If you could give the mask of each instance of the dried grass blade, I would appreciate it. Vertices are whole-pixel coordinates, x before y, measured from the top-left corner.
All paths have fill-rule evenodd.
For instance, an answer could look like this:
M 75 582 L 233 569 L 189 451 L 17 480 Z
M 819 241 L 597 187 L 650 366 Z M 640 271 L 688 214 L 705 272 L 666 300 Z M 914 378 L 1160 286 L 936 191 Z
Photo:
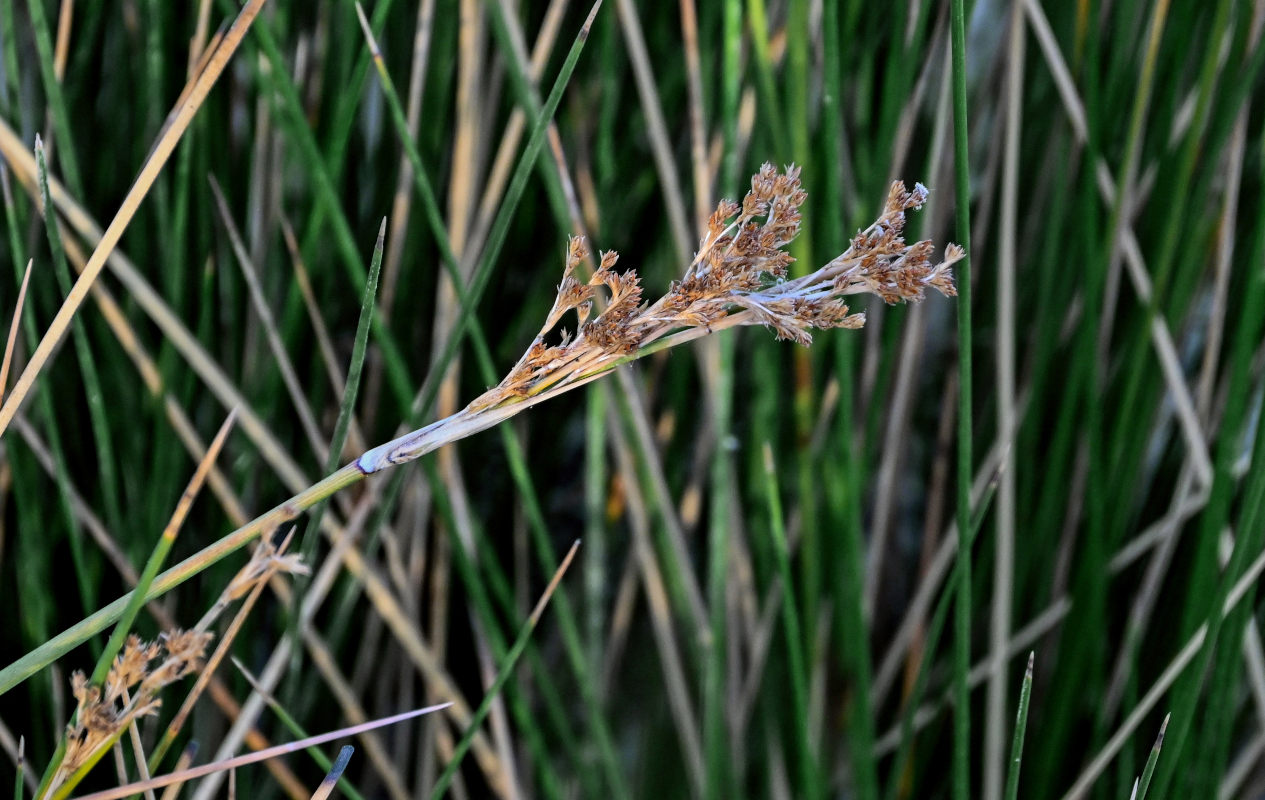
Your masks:
M 30 275 L 34 259 L 29 260 L 22 279 L 2 360 L 0 364 L 0 401 L 4 398 L 8 374 L 12 361 L 13 354 L 16 347 L 16 340 Z
M 53 60 L 54 74 L 59 83 L 63 80 L 68 55 L 70 32 L 74 16 L 74 0 L 64 0 L 60 7 Z
M 144 747 L 135 717 L 127 724 L 127 730 L 138 777 L 141 781 L 150 779 L 151 775 L 144 753 Z M 152 789 L 144 791 L 146 800 L 157 800 Z M 124 703 L 130 703 L 127 691 L 124 690 L 123 697 Z M 116 746 L 116 752 L 122 750 Z
M 163 132 L 89 261 L 60 308 L 6 401 L 0 408 L 0 435 L 6 430 L 21 403 L 30 391 L 36 378 L 64 335 L 71 321 L 122 235 L 194 116 L 262 7 L 266 0 L 252 0 L 241 11 L 219 46 L 210 57 L 204 71 L 198 75 L 186 101 L 175 110 L 169 127 Z
M 447 708 L 452 703 L 443 703 L 383 718 L 359 725 L 351 726 L 290 743 L 275 746 L 215 763 L 209 764 L 162 776 L 143 782 L 139 782 L 83 796 L 78 800 L 116 800 L 136 794 L 150 788 L 158 788 L 219 772 L 258 762 L 306 748 L 400 722 Z

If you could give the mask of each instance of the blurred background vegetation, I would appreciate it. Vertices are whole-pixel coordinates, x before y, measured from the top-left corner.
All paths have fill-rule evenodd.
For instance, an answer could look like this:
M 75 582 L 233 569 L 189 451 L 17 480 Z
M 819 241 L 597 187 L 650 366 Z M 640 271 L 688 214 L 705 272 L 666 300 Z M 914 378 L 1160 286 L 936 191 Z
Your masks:
M 184 558 L 324 475 L 375 238 L 387 217 L 378 307 L 345 461 L 400 431 L 450 413 L 497 381 L 529 343 L 553 299 L 569 234 L 618 251 L 655 297 L 683 270 L 719 197 L 740 197 L 762 161 L 801 164 L 808 196 L 795 269 L 815 269 L 876 217 L 892 180 L 923 181 L 933 192 L 907 237 L 962 242 L 954 187 L 969 177 L 972 326 L 955 332 L 966 298 L 903 307 L 864 298 L 865 330 L 821 332 L 806 350 L 750 328 L 661 354 L 342 495 L 327 510 L 355 542 L 310 621 L 296 626 L 292 599 L 267 592 L 232 649 L 251 673 L 277 664 L 273 694 L 309 733 L 453 698 L 478 707 L 564 553 L 583 542 L 449 790 L 454 797 L 948 797 L 1013 797 L 1004 787 L 1025 664 L 1036 653 L 1018 795 L 1127 797 L 1171 711 L 1150 796 L 1248 797 L 1265 795 L 1265 666 L 1254 591 L 1265 554 L 1265 471 L 1259 468 L 1265 233 L 1262 202 L 1261 1 L 968 2 L 965 69 L 970 171 L 955 179 L 949 4 L 763 0 L 669 3 L 606 0 L 581 38 L 590 6 L 565 0 L 374 0 L 364 8 L 392 85 L 388 90 L 349 0 L 271 1 L 255 23 L 120 242 L 134 272 L 111 266 L 99 282 L 119 305 L 112 320 L 93 299 L 0 444 L 0 662 L 6 665 L 125 592 L 156 541 L 197 461 L 188 433 L 207 441 L 235 403 L 264 423 L 237 429 L 219 460 L 224 482 L 196 503 L 173 554 Z M 205 43 L 235 2 L 4 0 L 0 5 L 0 118 L 29 152 L 41 133 L 52 175 L 100 226 L 113 217 Z M 367 797 L 429 796 L 466 727 L 448 712 L 359 737 L 347 781 Z M 38 209 L 5 155 L 0 315 L 7 325 L 28 258 L 35 261 L 16 354 L 20 367 L 66 294 Z M 69 718 L 68 673 L 89 668 L 104 644 L 96 638 L 0 697 L 0 745 L 13 756 L 18 735 L 38 776 Z M 240 715 L 270 742 L 297 736 L 226 663 L 220 695 L 202 700 L 185 732 L 210 760 Z M 314 788 L 324 770 L 302 754 L 236 773 L 240 796 L 283 796 Z M 240 554 L 198 574 L 154 608 L 191 627 L 245 560 Z M 961 353 L 970 352 L 969 475 L 959 475 Z M 970 731 L 954 726 L 953 683 L 970 682 Z M 972 521 L 971 570 L 958 573 L 956 518 Z M 443 277 L 446 246 L 472 298 L 465 310 Z M 443 351 L 460 319 L 471 329 L 450 364 Z M 954 575 L 969 578 L 966 605 L 954 616 Z M 551 122 L 540 109 L 553 88 L 563 93 Z M 538 156 L 523 156 L 533 130 L 546 137 Z M 424 170 L 418 182 L 403 142 L 414 144 Z M 90 784 L 118 784 L 109 762 Z M 68 227 L 67 249 L 93 249 Z

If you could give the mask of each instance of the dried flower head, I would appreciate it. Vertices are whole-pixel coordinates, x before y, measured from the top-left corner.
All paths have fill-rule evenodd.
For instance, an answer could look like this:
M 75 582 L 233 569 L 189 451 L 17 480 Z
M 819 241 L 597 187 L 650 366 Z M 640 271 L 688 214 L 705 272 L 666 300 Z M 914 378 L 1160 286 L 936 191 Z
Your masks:
M 475 407 L 488 407 L 511 397 L 527 397 L 635 353 L 673 333 L 689 328 L 711 330 L 728 318 L 737 324 L 763 324 L 782 338 L 809 345 L 813 329 L 861 327 L 865 316 L 851 313 L 843 298 L 860 292 L 874 293 L 888 302 L 922 299 L 927 286 L 947 295 L 955 295 L 950 266 L 964 255 L 962 250 L 950 244 L 941 263 L 932 264 L 932 243 L 925 241 L 908 246 L 902 238 L 906 210 L 919 208 L 927 200 L 927 188 L 917 183 L 911 193 L 899 182 L 892 185 L 881 218 L 854 237 L 848 250 L 812 274 L 787 281 L 787 270 L 793 259 L 784 248 L 800 233 L 800 208 L 806 199 L 796 166 L 780 172 L 767 163 L 754 177 L 742 204 L 722 200 L 710 218 L 697 253 L 681 280 L 673 282 L 667 293 L 653 304 L 641 304 L 642 292 L 636 271 L 614 273 L 615 253 L 603 253 L 599 269 L 583 284 L 574 275 L 588 253 L 582 238 L 570 239 L 565 271 L 555 302 L 532 346 L 500 385 L 474 402 Z M 546 348 L 543 337 L 573 308 L 580 320 L 578 335 Z M 596 288 L 605 285 L 611 299 L 595 319 L 588 319 Z
M 553 305 L 534 341 L 500 384 L 484 393 L 460 413 L 364 453 L 356 463 L 365 474 L 411 460 L 447 441 L 490 427 L 529 405 L 595 379 L 625 361 L 735 325 L 765 325 L 779 337 L 810 345 L 813 330 L 862 327 L 865 315 L 851 312 L 844 298 L 862 292 L 876 294 L 888 303 L 922 300 L 928 286 L 949 297 L 956 294 L 950 266 L 966 254 L 959 246 L 948 244 L 941 262 L 932 263 L 933 245 L 927 240 L 908 245 L 902 238 L 907 210 L 921 208 L 929 191 L 919 183 L 910 192 L 899 182 L 892 184 L 881 217 L 854 237 L 846 251 L 811 274 L 788 280 L 788 268 L 794 259 L 785 249 L 800 231 L 800 208 L 806 199 L 795 165 L 781 172 L 767 163 L 752 177 L 751 188 L 740 204 L 724 199 L 709 219 L 698 250 L 681 279 L 672 283 L 667 293 L 652 303 L 643 303 L 639 277 L 634 270 L 615 273 L 616 253 L 603 252 L 597 271 L 584 283 L 575 274 L 589 254 L 583 238 L 570 239 L 563 276 Z M 579 320 L 575 337 L 564 332 L 560 343 L 549 347 L 544 338 L 573 310 Z M 598 315 L 591 315 L 599 286 L 610 296 Z
M 176 630 L 162 635 L 154 642 L 144 642 L 134 634 L 129 636 L 100 686 L 90 683 L 81 671 L 71 674 L 72 693 L 78 702 L 74 720 L 66 729 L 66 749 L 52 784 L 55 788 L 82 767 L 94 763 L 103 751 L 117 739 L 131 722 L 139 717 L 156 713 L 161 704 L 158 694 L 162 688 L 199 669 L 207 646 L 213 635 L 205 632 Z

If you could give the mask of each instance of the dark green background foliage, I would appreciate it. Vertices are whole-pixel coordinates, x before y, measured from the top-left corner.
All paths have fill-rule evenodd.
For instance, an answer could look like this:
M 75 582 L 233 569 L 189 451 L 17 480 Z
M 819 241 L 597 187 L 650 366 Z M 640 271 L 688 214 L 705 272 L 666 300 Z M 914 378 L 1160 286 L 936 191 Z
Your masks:
M 1167 712 L 1173 713 L 1149 796 L 1259 796 L 1265 699 L 1254 570 L 1265 549 L 1265 470 L 1258 468 L 1265 246 L 1258 3 L 1184 0 L 1030 4 L 977 1 L 966 11 L 969 170 L 955 177 L 949 3 L 604 2 L 533 164 L 521 154 L 590 8 L 577 3 L 522 3 L 378 0 L 366 8 L 430 185 L 436 214 L 478 301 L 470 311 L 439 289 L 444 255 L 351 2 L 271 0 L 205 103 L 120 245 L 311 483 L 326 472 L 269 343 L 275 333 L 326 448 L 340 407 L 282 231 L 290 223 L 341 372 L 347 372 L 374 238 L 389 216 L 379 306 L 354 415 L 367 447 L 396 435 L 458 318 L 470 318 L 452 393 L 414 423 L 454 410 L 498 380 L 529 343 L 555 295 L 568 235 L 582 232 L 638 270 L 651 298 L 683 271 L 716 199 L 741 196 L 762 161 L 800 164 L 808 196 L 794 270 L 824 264 L 877 215 L 892 179 L 928 184 L 932 202 L 911 217 L 908 237 L 960 242 L 954 186 L 969 177 L 973 325 L 954 334 L 963 300 L 888 307 L 867 296 L 865 330 L 821 332 L 807 350 L 747 328 L 647 358 L 611 377 L 346 493 L 326 513 L 360 532 L 355 545 L 472 706 L 478 705 L 561 557 L 577 537 L 584 541 L 483 728 L 522 796 L 946 797 L 967 756 L 970 797 L 1001 797 L 1027 653 L 1036 652 L 1019 795 L 1059 797 L 1086 776 L 1096 797 L 1127 797 Z M 71 504 L 78 496 L 132 565 L 143 565 L 195 465 L 167 414 L 172 401 L 209 440 L 228 408 L 110 269 L 101 278 L 160 372 L 163 398 L 149 389 L 93 301 L 0 443 L 0 663 L 7 664 L 125 592 L 128 585 Z M 49 171 L 101 225 L 112 218 L 184 83 L 199 4 L 144 0 L 74 3 L 64 74 L 56 83 L 51 50 L 63 1 L 0 3 L 0 116 L 29 149 L 38 131 L 50 146 Z M 308 733 L 346 725 L 352 703 L 371 718 L 446 699 L 423 677 L 359 573 L 343 571 L 311 625 L 334 665 L 319 669 L 301 638 L 275 694 Z M 35 259 L 17 365 L 22 366 L 65 294 L 36 204 L 6 166 L 0 314 L 7 326 L 27 259 Z M 346 776 L 369 796 L 430 794 L 463 728 L 433 716 L 377 733 L 378 757 L 360 740 Z M 104 642 L 95 639 L 0 697 L 4 738 L 21 736 L 38 775 L 69 717 L 68 672 L 89 668 Z M 951 625 L 962 348 L 971 351 L 973 523 L 969 642 Z M 218 463 L 250 516 L 296 492 L 257 438 L 239 427 Z M 232 650 L 254 672 L 294 633 L 291 605 L 266 592 Z M 239 554 L 203 572 L 161 601 L 182 625 L 193 625 L 245 559 Z M 209 491 L 197 502 L 172 555 L 183 559 L 237 526 Z M 207 180 L 221 185 L 272 319 L 259 315 Z M 185 731 L 210 759 L 230 722 L 207 697 Z M 969 644 L 972 724 L 964 740 L 947 699 L 965 667 L 954 648 Z M 506 206 L 492 163 L 501 148 L 528 180 L 517 206 Z M 486 796 L 494 783 L 477 758 L 459 768 L 453 796 Z M 263 766 L 238 771 L 241 797 L 282 791 Z M 519 61 L 549 19 L 559 24 L 534 77 Z M 323 772 L 302 754 L 284 762 L 311 789 Z M 296 736 L 265 708 L 256 724 L 274 742 Z M 251 688 L 227 662 L 216 673 L 239 701 Z M 1229 587 L 1248 573 L 1247 592 L 1223 619 Z M 211 4 L 211 29 L 237 9 L 225 0 Z M 117 783 L 108 759 L 93 782 Z M 183 697 L 169 688 L 164 715 Z

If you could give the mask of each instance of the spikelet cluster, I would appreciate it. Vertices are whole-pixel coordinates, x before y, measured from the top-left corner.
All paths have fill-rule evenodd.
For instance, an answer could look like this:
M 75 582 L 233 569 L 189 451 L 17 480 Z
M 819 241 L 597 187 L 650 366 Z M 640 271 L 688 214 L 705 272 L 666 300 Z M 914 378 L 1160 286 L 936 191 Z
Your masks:
M 616 273 L 617 253 L 601 252 L 598 268 L 586 282 L 576 276 L 589 253 L 582 237 L 570 239 L 563 277 L 551 310 L 530 347 L 501 383 L 470 405 L 475 411 L 559 387 L 635 354 L 668 335 L 690 328 L 710 330 L 719 325 L 760 324 L 772 330 L 778 338 L 810 345 L 813 330 L 862 327 L 865 315 L 851 312 L 844 298 L 861 292 L 876 294 L 888 303 L 921 300 L 928 287 L 948 296 L 956 295 L 950 266 L 965 254 L 959 246 L 949 244 L 940 263 L 932 263 L 933 245 L 928 240 L 909 245 L 902 239 L 906 211 L 922 207 L 929 192 L 919 183 L 911 192 L 898 182 L 892 185 L 880 218 L 852 239 L 849 249 L 813 273 L 794 279 L 786 278 L 793 258 L 785 249 L 801 230 L 800 208 L 807 198 L 794 165 L 781 172 L 768 163 L 755 175 L 741 204 L 723 200 L 708 220 L 698 251 L 681 279 L 654 303 L 645 303 L 639 278 L 634 270 Z M 579 321 L 574 337 L 564 330 L 561 343 L 549 347 L 544 338 L 572 311 Z M 596 292 L 604 286 L 609 299 L 600 313 L 595 313 Z
M 113 743 L 128 725 L 137 718 L 157 713 L 161 703 L 158 695 L 162 688 L 199 669 L 212 634 L 206 632 L 177 630 L 160 635 L 157 641 L 145 642 L 134 634 L 129 636 L 108 672 L 103 685 L 93 685 L 81 671 L 73 673 L 71 683 L 77 706 L 74 722 L 66 728 L 66 749 L 53 784 L 55 786 L 84 765 L 92 763 L 104 747 Z

